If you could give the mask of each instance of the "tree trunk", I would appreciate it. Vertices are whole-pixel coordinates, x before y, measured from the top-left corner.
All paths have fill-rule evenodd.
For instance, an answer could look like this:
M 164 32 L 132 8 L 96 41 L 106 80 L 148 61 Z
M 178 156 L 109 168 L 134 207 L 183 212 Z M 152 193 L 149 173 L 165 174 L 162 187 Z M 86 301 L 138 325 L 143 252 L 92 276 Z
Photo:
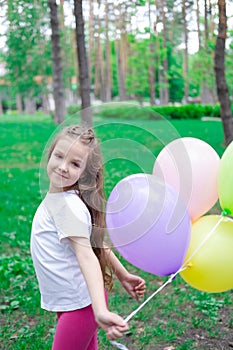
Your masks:
M 101 89 L 100 82 L 100 63 L 99 52 L 100 52 L 99 48 L 100 44 L 100 41 L 99 34 L 96 38 L 95 42 L 96 46 L 95 53 L 95 80 L 94 78 L 95 83 L 94 90 L 94 94 L 96 98 L 100 98 L 100 87 Z
M 97 33 L 98 31 L 98 35 L 96 38 L 96 43 L 97 47 L 96 47 L 95 68 L 95 95 L 96 97 L 101 99 L 101 101 L 106 102 L 106 74 L 104 64 L 104 60 L 103 49 L 101 41 L 102 28 L 101 19 L 101 7 L 100 9 L 101 4 L 101 0 L 98 0 L 98 28 Z M 106 39 L 107 41 L 107 36 Z
M 0 96 L 0 116 L 3 115 L 3 108 L 2 99 Z
M 211 38 L 212 39 L 213 39 L 215 28 L 215 15 L 214 17 L 213 12 L 212 10 L 213 6 L 211 2 L 213 0 L 209 0 L 209 5 L 210 21 L 209 28 L 210 28 L 209 30 Z
M 128 51 L 126 46 L 127 42 L 126 41 L 126 37 L 125 33 L 122 33 L 121 36 L 119 43 L 118 59 L 119 71 L 120 92 L 120 100 L 123 101 L 127 100 L 126 93 L 126 69 L 127 51 Z
M 74 11 L 76 26 L 76 37 L 78 56 L 79 75 L 80 91 L 81 98 L 82 104 L 81 102 L 82 111 L 81 113 L 82 123 L 90 127 L 92 126 L 92 115 L 90 105 L 91 107 L 90 94 L 90 85 L 87 56 L 85 44 L 84 24 L 82 4 L 82 0 L 74 0 Z
M 122 9 L 123 3 L 121 5 L 119 2 L 116 8 L 119 14 L 115 19 L 116 23 L 117 37 L 115 40 L 115 47 L 117 62 L 118 85 L 119 93 L 119 97 L 120 101 L 122 101 L 126 100 L 126 92 L 125 75 L 126 65 L 124 61 L 125 59 L 125 52 L 123 52 L 125 48 L 124 43 L 124 37 L 123 33 L 124 29 L 124 25 L 123 21 L 125 20 L 125 14 L 122 13 Z
M 21 94 L 18 93 L 16 96 L 16 103 L 18 114 L 22 114 L 23 112 L 22 98 Z
M 203 72 L 203 80 L 201 86 L 201 93 L 200 91 L 201 99 L 201 103 L 205 105 L 207 104 L 211 105 L 215 103 L 214 94 L 208 86 L 206 81 L 205 78 L 208 73 L 209 72 Z
M 233 120 L 229 96 L 228 89 L 225 76 L 225 51 L 226 31 L 227 27 L 226 6 L 225 0 L 218 0 L 219 16 L 218 34 L 217 37 L 215 51 L 214 67 L 215 71 L 216 81 L 218 98 L 220 103 L 220 109 L 224 132 L 225 144 L 228 145 L 233 139 Z
M 196 0 L 197 6 L 196 10 L 197 24 L 198 41 L 198 52 L 201 48 L 201 37 L 200 22 L 200 13 L 199 0 Z
M 162 86 L 163 93 L 162 94 L 162 104 L 167 105 L 169 101 L 169 96 L 168 77 L 168 67 L 167 48 L 167 27 L 165 11 L 165 2 L 166 1 L 162 0 L 162 9 L 161 7 L 162 12 L 163 32 L 162 31 L 163 41 L 163 50 L 164 54 L 163 65 L 163 69 L 161 72 L 161 77 L 163 81 Z
M 112 87 L 112 77 L 110 53 L 109 33 L 109 7 L 108 0 L 105 0 L 105 39 L 106 59 L 106 72 L 105 70 L 106 76 L 106 102 L 110 102 L 111 100 L 112 95 L 111 91 Z
M 60 0 L 60 7 L 59 11 L 60 9 L 59 13 L 60 21 L 59 20 L 62 30 L 65 30 L 65 22 L 64 7 L 64 0 Z
M 117 60 L 118 81 L 119 95 L 120 101 L 122 101 L 126 100 L 126 93 L 125 78 L 123 70 L 123 66 L 121 50 L 121 44 L 120 39 L 116 39 L 118 40 L 115 40 L 115 44 Z
M 184 40 L 185 44 L 184 55 L 184 73 L 185 91 L 185 103 L 189 102 L 188 101 L 189 94 L 189 90 L 188 71 L 188 30 L 187 26 L 186 9 L 186 0 L 183 0 L 182 7 L 182 11 L 184 30 Z
M 50 19 L 52 34 L 51 38 L 52 44 L 52 48 L 53 70 L 53 93 L 55 105 L 55 112 L 54 119 L 56 123 L 61 123 L 64 121 L 65 111 L 66 113 L 65 106 L 64 86 L 63 84 L 62 61 L 62 55 L 60 41 L 59 29 L 58 8 L 55 0 L 48 0 L 50 11 Z
M 160 60 L 160 36 L 158 30 L 158 24 L 160 20 L 159 4 L 159 0 L 155 0 L 156 12 L 156 16 L 154 24 L 155 42 L 155 89 L 154 87 L 155 93 L 155 103 L 157 103 L 156 100 L 157 97 L 156 92 L 156 88 L 158 84 L 159 87 L 160 72 L 159 74 Z M 161 101 L 159 101 L 159 104 L 161 104 Z M 160 96 L 159 97 L 160 99 Z
M 59 5 L 58 9 L 59 13 L 59 22 L 60 30 L 62 35 L 60 36 L 61 44 L 61 49 L 63 72 L 63 82 L 65 86 L 64 90 L 65 100 L 65 106 L 69 106 L 70 104 L 70 98 L 69 100 L 70 93 L 71 88 L 72 90 L 71 80 L 68 73 L 72 68 L 71 57 L 68 57 L 67 53 L 68 49 L 68 46 L 67 37 L 70 36 L 70 32 L 66 30 L 65 21 L 65 19 L 64 0 L 59 0 Z
M 204 25 L 205 41 L 205 47 L 207 46 L 207 42 L 209 38 L 208 22 L 208 13 L 207 0 L 204 0 Z
M 152 28 L 151 17 L 151 11 L 150 0 L 149 0 L 148 4 L 149 10 L 149 21 L 150 35 L 150 39 L 149 50 L 150 54 L 149 73 L 149 78 L 150 96 L 150 103 L 151 105 L 155 105 L 155 67 L 154 69 L 155 63 L 155 49 L 153 40 L 153 36 L 151 32 Z
M 49 102 L 48 98 L 48 94 L 43 94 L 42 97 L 42 108 L 44 113 L 49 114 L 50 112 Z
M 93 62 L 92 57 L 93 53 L 93 49 L 94 29 L 94 17 L 93 0 L 89 0 L 89 30 L 88 28 L 89 33 L 89 37 L 88 41 L 89 45 L 89 49 L 88 58 L 89 56 L 88 65 L 89 71 L 90 87 L 92 84 L 92 72 Z
M 72 77 L 72 84 L 73 96 L 73 100 L 76 101 L 72 103 L 76 104 L 74 103 L 79 103 L 78 101 L 79 97 L 78 78 L 79 74 L 78 61 L 77 49 L 76 36 L 76 32 L 74 28 L 71 33 L 71 45 L 73 58 L 74 66 L 74 72 L 75 76 Z
M 154 53 L 154 43 L 152 42 L 150 42 L 150 52 L 152 64 L 149 65 L 149 77 L 150 95 L 150 105 L 154 105 L 156 104 L 155 87 L 155 70 L 154 66 L 155 60 Z
M 105 95 L 106 91 L 105 76 L 104 67 L 104 63 L 103 50 L 101 40 L 102 29 L 101 20 L 101 16 L 100 18 L 101 12 L 100 8 L 101 4 L 101 0 L 98 0 L 98 9 L 99 7 L 98 15 L 99 13 L 98 20 L 98 45 L 97 52 L 98 66 L 99 68 L 97 73 L 99 74 L 100 84 L 100 97 L 101 101 L 105 102 L 106 101 L 106 97 Z
M 32 115 L 34 114 L 36 110 L 36 106 L 35 99 L 31 97 L 28 97 L 24 99 L 25 109 L 25 113 L 28 115 Z
M 200 97 L 201 95 L 201 103 L 204 104 L 214 104 L 214 94 L 213 89 L 215 89 L 215 87 L 211 88 L 209 87 L 207 82 L 210 75 L 210 73 L 208 69 L 208 67 L 206 67 L 203 71 L 202 81 L 201 86 L 201 92 Z M 208 44 L 209 38 L 210 40 L 209 22 L 208 15 L 209 17 L 209 12 L 211 9 L 211 5 L 208 10 L 208 7 L 207 0 L 205 0 L 204 5 L 204 47 L 206 54 L 207 55 L 211 55 L 210 50 L 210 48 Z M 214 54 L 212 58 L 214 61 Z

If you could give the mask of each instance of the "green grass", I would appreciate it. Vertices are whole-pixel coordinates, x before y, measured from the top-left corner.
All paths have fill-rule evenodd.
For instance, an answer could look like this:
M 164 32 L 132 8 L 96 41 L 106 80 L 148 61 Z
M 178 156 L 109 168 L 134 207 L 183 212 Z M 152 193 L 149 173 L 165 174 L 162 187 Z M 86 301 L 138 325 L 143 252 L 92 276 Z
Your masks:
M 40 298 L 29 250 L 31 220 L 41 199 L 41 192 L 39 182 L 44 175 L 40 166 L 42 154 L 49 138 L 56 128 L 48 116 L 35 116 L 5 116 L 0 118 L 1 140 L 0 138 L 1 152 L 0 166 L 1 186 L 0 219 L 1 241 L 0 253 L 2 262 L 0 267 L 1 289 L 1 349 L 50 349 L 56 324 L 55 314 L 46 312 L 40 309 Z M 121 341 L 131 349 L 163 349 L 172 345 L 176 350 L 195 349 L 216 349 L 227 348 L 231 340 L 233 321 L 231 312 L 232 298 L 231 292 L 213 294 L 201 292 L 190 287 L 179 276 L 161 292 L 130 321 L 130 330 Z M 118 181 L 126 176 L 136 172 L 144 172 L 151 173 L 155 158 L 166 143 L 179 136 L 188 136 L 197 137 L 206 141 L 213 146 L 220 155 L 224 152 L 222 124 L 218 122 L 180 120 L 169 122 L 164 120 L 128 122 L 96 117 L 96 131 L 100 139 L 105 164 L 106 186 L 107 196 Z M 139 304 L 128 296 L 116 280 L 114 289 L 110 297 L 110 309 L 125 316 L 131 313 Z M 121 258 L 124 265 L 131 271 L 139 274 L 147 281 L 147 296 L 153 293 L 166 279 L 143 272 L 130 265 Z M 99 334 L 100 350 L 112 349 L 102 330 Z M 215 210 L 219 210 L 217 205 Z

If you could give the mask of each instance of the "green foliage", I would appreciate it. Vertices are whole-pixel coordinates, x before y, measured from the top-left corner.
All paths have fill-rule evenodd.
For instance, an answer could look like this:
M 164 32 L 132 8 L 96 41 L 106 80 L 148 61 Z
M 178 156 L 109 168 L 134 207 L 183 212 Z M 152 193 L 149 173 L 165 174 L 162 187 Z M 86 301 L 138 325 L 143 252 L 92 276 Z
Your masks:
M 229 97 L 230 95 L 232 100 L 233 96 L 233 67 L 232 63 L 233 47 L 233 30 L 231 30 L 229 34 L 229 38 L 230 44 L 229 42 L 229 47 L 226 51 L 225 60 L 226 73 L 226 77 L 229 93 Z
M 213 105 L 198 105 L 193 104 L 177 106 L 161 106 L 141 107 L 134 103 L 125 103 L 121 102 L 120 106 L 116 105 L 103 105 L 98 115 L 105 118 L 112 118 L 137 121 L 138 120 L 152 120 L 161 119 L 161 116 L 170 119 L 199 119 L 203 117 L 207 117 L 220 118 L 220 105 L 211 106 Z M 80 111 L 80 105 L 73 105 L 68 108 L 68 115 L 74 115 Z M 233 105 L 232 110 L 233 112 Z
M 167 118 L 176 119 L 199 119 L 202 117 L 220 117 L 220 108 L 218 105 L 214 106 L 208 105 L 204 106 L 200 105 L 194 105 L 190 104 L 190 105 L 177 106 L 151 107 L 151 109 L 158 113 Z
M 67 107 L 67 111 L 68 115 L 73 115 L 79 112 L 80 112 L 81 108 L 81 106 L 79 105 L 71 105 Z
M 182 67 L 183 63 L 183 59 L 182 52 L 173 53 L 171 46 L 168 51 L 168 55 L 169 77 L 169 90 L 170 102 L 181 102 L 184 96 L 184 88 L 183 71 Z
M 0 277 L 2 282 L 2 286 L 3 290 L 8 291 L 8 294 L 5 294 L 1 303 L 0 310 L 7 310 L 11 311 L 17 309 L 22 306 L 26 303 L 32 302 L 32 295 L 33 291 L 30 289 L 33 287 L 35 293 L 36 287 L 36 283 L 31 283 L 34 275 L 34 272 L 30 256 L 26 256 L 22 261 L 22 255 L 18 254 L 10 255 L 11 256 L 2 255 L 1 258 L 2 263 L 0 269 Z M 7 238 L 12 239 L 13 234 L 9 234 Z M 28 276 L 32 276 L 31 278 Z
M 9 109 L 10 110 L 15 110 L 16 108 L 16 100 L 13 92 L 10 86 L 8 85 L 0 85 L 0 93 L 2 100 L 3 109 L 4 111 Z
M 47 4 L 47 0 L 40 0 L 35 7 L 29 0 L 17 0 L 17 4 L 12 0 L 8 2 L 7 16 L 9 27 L 6 34 L 7 38 L 6 66 L 8 70 L 8 73 L 6 77 L 8 79 L 15 94 L 19 93 L 25 97 L 31 97 L 38 96 L 47 85 L 46 81 L 38 83 L 34 78 L 37 76 L 45 77 L 47 74 L 51 75 L 51 61 L 50 46 L 46 37 L 46 30 L 48 29 Z
M 149 51 L 149 39 L 143 40 L 136 40 L 133 42 L 131 42 L 131 54 L 128 61 L 129 70 L 126 79 L 126 86 L 128 96 L 133 96 L 140 101 L 144 97 L 148 96 L 149 88 L 148 71 L 151 60 L 153 60 Z M 140 72 L 140 74 L 137 73 Z
M 198 52 L 193 55 L 189 56 L 189 74 L 190 92 L 190 96 L 196 96 L 200 93 L 203 88 L 207 88 L 212 96 L 216 95 L 215 75 L 214 70 L 214 50 L 213 41 L 210 41 L 206 47 L 207 48 L 201 48 Z
M 47 78 L 52 76 L 52 60 L 51 53 L 49 16 L 47 0 L 38 0 L 36 5 L 28 0 L 8 0 L 4 6 L 7 12 L 3 14 L 7 26 L 6 35 L 6 55 L 0 52 L 0 60 L 6 61 L 8 72 L 5 78 L 10 84 L 10 92 L 4 93 L 3 108 L 16 108 L 14 100 L 17 93 L 30 98 L 46 93 L 48 89 L 51 90 L 51 85 Z M 183 25 L 182 12 L 177 1 L 173 0 L 167 0 L 165 13 L 166 19 L 166 47 L 164 47 L 162 32 L 153 30 L 146 24 L 144 29 L 140 28 L 135 29 L 126 23 L 133 18 L 141 6 L 148 7 L 148 1 L 140 0 L 141 1 L 121 2 L 120 6 L 123 14 L 124 12 L 129 16 L 122 16 L 122 27 L 125 31 L 123 36 L 127 39 L 127 54 L 128 60 L 126 70 L 126 88 L 129 98 L 136 98 L 140 103 L 149 98 L 149 70 L 151 66 L 155 71 L 155 87 L 157 99 L 164 87 L 158 73 L 162 71 L 163 58 L 168 57 L 168 70 L 167 74 L 169 87 L 170 102 L 181 102 L 184 95 L 183 62 L 183 50 L 181 46 L 183 42 Z M 189 55 L 189 96 L 194 97 L 200 96 L 205 88 L 216 101 L 214 65 L 215 38 L 214 33 L 201 49 L 193 55 Z M 66 22 L 60 31 L 63 56 L 63 75 L 65 88 L 71 89 L 71 77 L 77 75 L 75 61 L 76 57 L 73 37 L 74 33 L 72 26 Z M 110 43 L 111 55 L 112 97 L 119 96 L 118 86 L 117 63 L 114 38 L 117 26 L 117 16 L 110 5 L 109 19 L 111 39 Z M 233 98 L 232 31 L 229 25 L 228 32 L 225 66 L 226 70 L 226 76 L 230 97 Z M 102 47 L 105 54 L 104 12 L 100 14 Z M 193 2 L 188 0 L 187 5 L 188 16 L 192 16 Z M 160 26 L 162 22 L 161 5 L 157 10 L 157 21 Z M 94 86 L 95 64 L 92 68 L 91 86 Z M 204 18 L 201 18 L 201 36 L 204 40 L 203 26 Z M 93 63 L 96 56 L 96 47 L 94 44 L 92 54 Z M 154 20 L 153 15 L 154 7 L 151 8 L 151 20 Z M 97 31 L 95 17 L 94 22 L 94 32 Z M 150 0 L 150 5 L 154 6 L 154 2 Z M 35 77 L 41 77 L 40 83 Z M 152 54 L 150 47 L 154 49 Z
M 115 97 L 119 95 L 118 86 L 117 66 L 117 60 L 116 56 L 115 43 L 114 41 L 110 41 L 110 48 L 111 52 L 110 56 L 111 60 L 112 78 L 112 96 Z
M 106 118 L 114 118 L 128 120 L 148 120 L 152 119 L 152 120 L 156 118 L 156 114 L 149 108 L 143 108 L 143 109 L 136 105 L 130 105 L 126 103 L 122 103 L 121 106 L 117 107 L 108 107 L 104 108 L 100 111 L 99 116 Z

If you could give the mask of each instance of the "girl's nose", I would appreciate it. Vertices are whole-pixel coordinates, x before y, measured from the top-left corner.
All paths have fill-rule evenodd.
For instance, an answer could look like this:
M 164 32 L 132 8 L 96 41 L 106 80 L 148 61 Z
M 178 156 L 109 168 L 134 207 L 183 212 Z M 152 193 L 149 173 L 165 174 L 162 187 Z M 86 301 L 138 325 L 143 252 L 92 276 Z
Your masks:
M 59 165 L 59 170 L 65 172 L 67 172 L 68 171 L 66 162 L 64 162 Z

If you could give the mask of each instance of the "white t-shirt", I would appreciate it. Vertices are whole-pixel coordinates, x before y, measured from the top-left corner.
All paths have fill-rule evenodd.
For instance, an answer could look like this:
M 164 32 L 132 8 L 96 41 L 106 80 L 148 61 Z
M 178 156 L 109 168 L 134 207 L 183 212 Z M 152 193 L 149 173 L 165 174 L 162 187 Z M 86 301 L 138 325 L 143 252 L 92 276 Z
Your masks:
M 70 311 L 82 308 L 91 304 L 91 301 L 85 281 L 80 269 L 74 250 L 70 241 L 67 237 L 81 237 L 90 238 L 92 225 L 90 214 L 87 208 L 75 191 L 66 191 L 68 192 L 48 193 L 38 208 L 33 219 L 31 237 L 31 254 L 39 285 L 41 296 L 41 307 L 49 311 Z

